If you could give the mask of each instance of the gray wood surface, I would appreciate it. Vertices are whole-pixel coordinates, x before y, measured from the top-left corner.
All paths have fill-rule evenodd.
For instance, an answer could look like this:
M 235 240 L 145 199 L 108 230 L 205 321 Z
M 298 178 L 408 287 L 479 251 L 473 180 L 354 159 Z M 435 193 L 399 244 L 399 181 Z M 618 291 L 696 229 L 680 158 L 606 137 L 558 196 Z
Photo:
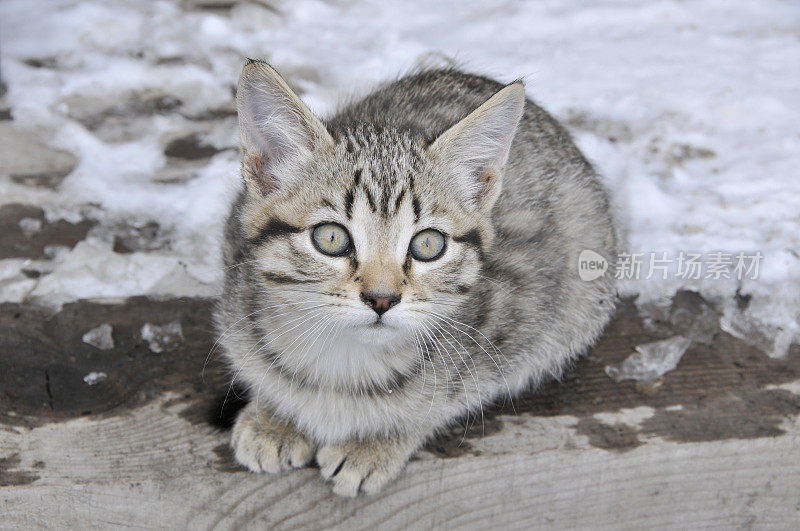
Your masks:
M 40 477 L 30 484 L 1 489 L 3 527 L 105 527 L 112 525 L 152 528 L 232 529 L 247 526 L 282 529 L 332 527 L 351 528 L 497 528 L 699 527 L 704 526 L 793 528 L 800 522 L 800 461 L 798 457 L 798 422 L 792 422 L 781 437 L 696 443 L 673 443 L 654 438 L 632 451 L 622 453 L 594 448 L 571 428 L 578 420 L 567 416 L 545 418 L 505 419 L 513 428 L 471 442 L 480 454 L 441 459 L 426 453 L 410 464 L 399 480 L 378 496 L 352 500 L 334 497 L 314 467 L 277 476 L 254 475 L 234 469 L 216 454 L 228 435 L 187 423 L 160 400 L 129 415 L 98 421 L 79 419 L 29 430 L 21 428 L 7 429 L 2 436 L 2 455 L 20 455 L 20 468 L 34 471 Z
M 562 379 L 506 405 L 488 409 L 484 418 L 465 431 L 462 424 L 429 444 L 394 483 L 378 496 L 347 499 L 334 497 L 314 466 L 277 476 L 255 475 L 241 469 L 231 460 L 227 432 L 208 422 L 214 399 L 225 387 L 225 375 L 211 364 L 203 376 L 201 369 L 212 340 L 207 323 L 208 301 L 132 299 L 124 303 L 83 301 L 54 315 L 22 305 L 0 305 L 0 360 L 5 393 L 0 398 L 0 528 L 106 528 L 112 526 L 161 529 L 312 528 L 555 528 L 799 528 L 800 524 L 800 352 L 795 346 L 786 360 L 775 360 L 719 331 L 711 344 L 690 347 L 676 370 L 650 385 L 614 381 L 605 374 L 605 366 L 625 359 L 635 345 L 676 331 L 647 329 L 630 301 L 625 301 L 601 342 Z M 182 321 L 185 343 L 175 351 L 155 355 L 137 335 L 143 321 L 168 322 L 176 318 Z M 81 334 L 100 320 L 114 324 L 115 350 L 100 352 L 80 341 Z M 109 380 L 89 387 L 79 377 L 97 368 L 107 371 Z

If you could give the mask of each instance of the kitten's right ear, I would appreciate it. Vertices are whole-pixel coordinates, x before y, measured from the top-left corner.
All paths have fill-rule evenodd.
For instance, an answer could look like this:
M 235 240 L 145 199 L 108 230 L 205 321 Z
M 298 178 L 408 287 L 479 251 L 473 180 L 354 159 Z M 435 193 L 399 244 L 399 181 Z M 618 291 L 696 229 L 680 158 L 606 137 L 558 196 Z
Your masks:
M 236 99 L 243 156 L 243 174 L 249 190 L 265 196 L 289 182 L 296 173 L 295 168 L 304 161 L 309 159 L 316 150 L 332 146 L 334 141 L 322 122 L 314 115 L 273 68 L 266 63 L 252 60 L 244 68 L 239 80 Z

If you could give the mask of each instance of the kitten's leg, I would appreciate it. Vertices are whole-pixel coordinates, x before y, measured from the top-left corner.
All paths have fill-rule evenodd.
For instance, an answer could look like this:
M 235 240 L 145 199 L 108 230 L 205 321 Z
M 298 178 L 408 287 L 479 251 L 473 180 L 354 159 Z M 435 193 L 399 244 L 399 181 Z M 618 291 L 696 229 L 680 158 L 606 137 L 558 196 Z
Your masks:
M 351 440 L 339 445 L 322 446 L 317 452 L 316 458 L 323 477 L 334 482 L 333 493 L 343 496 L 354 497 L 361 490 L 368 494 L 376 494 L 385 485 L 399 474 L 412 454 L 420 447 L 425 437 L 418 433 L 389 438 L 372 438 L 361 440 Z
M 251 402 L 238 415 L 233 430 L 231 443 L 237 461 L 252 471 L 274 473 L 294 467 L 298 468 L 307 464 L 314 455 L 315 446 L 290 423 L 274 418 L 272 411 L 267 408 L 256 408 L 255 402 Z

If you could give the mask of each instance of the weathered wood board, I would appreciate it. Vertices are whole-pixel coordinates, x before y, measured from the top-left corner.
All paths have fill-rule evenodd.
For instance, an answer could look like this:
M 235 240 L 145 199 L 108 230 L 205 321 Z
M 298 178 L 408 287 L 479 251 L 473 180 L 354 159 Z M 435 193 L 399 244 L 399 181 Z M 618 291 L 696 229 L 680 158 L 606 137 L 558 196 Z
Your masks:
M 635 346 L 671 332 L 646 328 L 630 301 L 623 301 L 616 319 L 599 344 L 562 379 L 509 405 L 493 407 L 467 430 L 461 425 L 431 443 L 381 495 L 350 500 L 334 497 L 313 466 L 279 476 L 254 475 L 240 469 L 231 459 L 225 427 L 239 404 L 233 399 L 220 411 L 227 376 L 214 355 L 203 374 L 204 361 L 213 343 L 208 318 L 210 301 L 199 299 L 157 301 L 140 298 L 114 303 L 80 301 L 54 315 L 25 305 L 0 305 L 0 383 L 0 527 L 112 527 L 229 529 L 244 527 L 287 529 L 331 527 L 351 528 L 568 528 L 717 527 L 798 528 L 800 522 L 800 350 L 794 346 L 786 360 L 775 360 L 720 331 L 711 344 L 691 346 L 677 368 L 653 386 L 613 381 L 604 372 L 605 366 L 625 359 Z M 177 350 L 158 354 L 151 352 L 139 333 L 144 322 L 163 323 L 180 320 L 185 340 Z M 83 332 L 105 322 L 112 324 L 115 349 L 103 352 L 81 341 Z M 109 379 L 89 387 L 82 378 L 91 371 L 104 371 Z M 673 304 L 685 304 L 685 294 Z

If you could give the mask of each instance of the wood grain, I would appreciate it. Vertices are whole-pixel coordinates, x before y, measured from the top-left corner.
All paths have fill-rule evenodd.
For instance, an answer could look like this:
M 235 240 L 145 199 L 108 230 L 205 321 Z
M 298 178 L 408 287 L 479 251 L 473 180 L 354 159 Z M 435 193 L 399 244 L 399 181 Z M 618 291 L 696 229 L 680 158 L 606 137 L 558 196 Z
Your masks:
M 229 433 L 208 417 L 225 382 L 212 368 L 203 375 L 202 366 L 211 344 L 206 320 L 209 303 L 199 300 L 152 301 L 138 298 L 119 305 L 84 301 L 51 316 L 36 309 L 6 305 L 0 308 L 0 322 L 5 332 L 0 341 L 5 389 L 0 427 L 0 528 L 107 527 L 220 529 L 259 528 L 289 529 L 456 528 L 560 529 L 733 527 L 795 529 L 800 524 L 800 353 L 795 346 L 786 360 L 774 360 L 720 331 L 711 343 L 694 345 L 660 385 L 647 390 L 628 382 L 613 382 L 603 368 L 630 355 L 633 346 L 664 335 L 645 326 L 633 305 L 625 301 L 599 345 L 562 379 L 506 405 L 487 409 L 483 424 L 457 426 L 434 441 L 410 463 L 401 477 L 378 496 L 347 499 L 334 497 L 314 466 L 277 476 L 248 474 L 233 462 L 228 445 Z M 180 318 L 187 341 L 177 351 L 156 355 L 136 335 L 143 322 L 167 322 Z M 81 334 L 101 320 L 114 324 L 115 351 L 96 352 L 80 341 Z M 86 389 L 70 381 L 95 368 L 108 371 L 109 380 Z M 47 383 L 40 375 L 49 366 Z

